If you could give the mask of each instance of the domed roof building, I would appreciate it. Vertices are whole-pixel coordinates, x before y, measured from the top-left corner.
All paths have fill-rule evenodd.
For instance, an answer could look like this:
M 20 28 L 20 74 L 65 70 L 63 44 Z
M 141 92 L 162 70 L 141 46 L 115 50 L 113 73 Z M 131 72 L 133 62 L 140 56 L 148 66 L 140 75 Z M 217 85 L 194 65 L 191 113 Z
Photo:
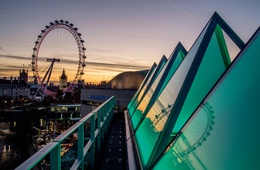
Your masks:
M 129 72 L 124 72 L 119 74 L 112 79 L 105 85 L 100 87 L 98 86 L 93 88 L 89 88 L 81 89 L 81 116 L 85 116 L 87 112 L 88 113 L 89 113 L 98 106 L 102 103 L 104 102 L 112 96 L 115 96 L 117 100 L 117 105 L 121 107 L 126 107 L 129 102 L 134 95 L 136 91 L 139 87 L 144 79 L 149 70 L 143 70 L 145 71 Z
M 117 89 L 138 89 L 143 80 L 144 79 L 147 72 L 148 71 L 142 71 L 138 72 L 124 72 L 119 74 L 111 80 L 108 83 L 108 88 Z

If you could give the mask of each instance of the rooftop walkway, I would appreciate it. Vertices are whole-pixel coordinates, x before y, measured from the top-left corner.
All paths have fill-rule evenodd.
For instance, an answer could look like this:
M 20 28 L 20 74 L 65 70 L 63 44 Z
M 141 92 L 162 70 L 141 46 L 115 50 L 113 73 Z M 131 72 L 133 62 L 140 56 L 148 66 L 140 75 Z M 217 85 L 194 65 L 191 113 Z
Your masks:
M 114 114 L 114 115 L 109 133 L 107 142 L 106 143 L 106 148 L 104 152 L 101 156 L 101 160 L 102 160 L 100 167 L 101 170 L 121 170 L 128 169 L 126 144 L 125 120 L 124 116 L 125 117 L 123 112 L 118 112 Z

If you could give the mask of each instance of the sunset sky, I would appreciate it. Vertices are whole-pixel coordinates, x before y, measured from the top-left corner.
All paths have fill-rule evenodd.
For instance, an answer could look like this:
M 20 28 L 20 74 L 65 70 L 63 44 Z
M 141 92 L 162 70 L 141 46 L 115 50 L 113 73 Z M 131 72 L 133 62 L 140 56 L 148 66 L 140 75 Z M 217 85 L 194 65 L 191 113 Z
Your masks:
M 103 80 L 108 81 L 121 72 L 128 71 L 136 71 L 149 69 L 155 61 L 157 64 L 163 55 L 169 56 L 179 41 L 180 41 L 188 51 L 207 22 L 215 11 L 220 15 L 241 38 L 246 43 L 260 25 L 260 0 L 254 0 L 174 0 L 72 0 L 48 0 L 44 1 L 36 0 L 0 0 L 0 78 L 13 76 L 18 77 L 19 69 L 24 68 L 29 70 L 29 76 L 32 76 L 31 65 L 31 57 L 35 42 L 42 29 L 51 22 L 62 19 L 71 22 L 78 28 L 78 32 L 82 34 L 82 38 L 85 42 L 87 61 L 83 78 L 86 82 L 97 83 Z M 71 67 L 77 67 L 78 57 L 61 60 L 61 63 L 54 64 L 53 82 L 62 74 L 61 70 L 65 69 L 67 75 L 71 77 L 75 76 L 69 71 Z

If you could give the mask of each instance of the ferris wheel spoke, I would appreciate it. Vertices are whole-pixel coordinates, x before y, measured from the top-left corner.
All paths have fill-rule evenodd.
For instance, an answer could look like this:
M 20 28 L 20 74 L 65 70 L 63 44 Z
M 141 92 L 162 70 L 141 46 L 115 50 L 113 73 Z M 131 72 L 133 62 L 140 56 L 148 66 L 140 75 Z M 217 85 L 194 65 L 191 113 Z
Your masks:
M 49 55 L 53 53 L 51 47 L 47 44 L 49 43 L 42 43 L 42 46 L 40 50 L 43 51 L 43 52 L 42 56 L 39 57 L 47 56 L 51 56 Z

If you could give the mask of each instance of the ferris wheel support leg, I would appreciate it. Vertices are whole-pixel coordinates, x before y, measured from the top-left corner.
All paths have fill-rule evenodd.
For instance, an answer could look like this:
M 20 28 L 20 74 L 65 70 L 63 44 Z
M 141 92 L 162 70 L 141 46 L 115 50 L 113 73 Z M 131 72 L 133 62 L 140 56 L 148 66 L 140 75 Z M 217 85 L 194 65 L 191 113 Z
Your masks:
M 43 85 L 44 80 L 45 82 L 46 77 L 48 74 L 50 70 L 50 67 L 49 67 L 46 73 L 45 74 L 45 75 L 40 84 L 35 94 L 34 99 L 36 97 Z M 44 96 L 43 95 L 43 97 L 44 97 Z
M 43 97 L 45 97 L 46 93 L 47 86 L 48 86 L 51 74 L 52 73 L 53 65 L 55 61 L 53 61 L 50 67 L 50 69 L 48 77 L 45 88 L 44 89 Z
M 38 88 L 36 93 L 35 94 L 34 99 L 39 92 L 42 87 L 45 80 L 48 74 L 48 76 L 47 81 L 42 94 L 40 95 L 44 98 L 45 97 L 47 88 L 50 78 L 53 68 L 54 63 L 55 61 L 59 61 L 60 60 L 52 59 L 54 60 L 49 60 L 52 62 L 50 66 L 44 76 L 44 77 L 41 82 L 39 87 Z

